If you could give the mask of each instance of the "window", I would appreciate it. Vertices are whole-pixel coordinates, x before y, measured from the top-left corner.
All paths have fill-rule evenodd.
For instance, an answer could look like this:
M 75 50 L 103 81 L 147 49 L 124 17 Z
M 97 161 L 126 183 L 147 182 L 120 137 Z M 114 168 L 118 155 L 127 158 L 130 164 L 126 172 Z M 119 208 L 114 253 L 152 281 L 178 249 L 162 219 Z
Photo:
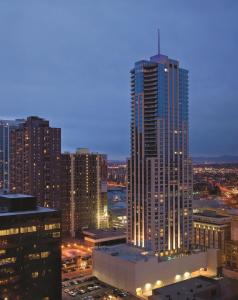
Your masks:
M 60 223 L 56 223 L 54 224 L 45 224 L 45 230 L 60 229 Z
M 35 232 L 36 230 L 36 226 L 29 226 L 27 227 L 20 227 L 20 233 L 24 233 Z
M 46 251 L 45 252 L 41 252 L 41 258 L 47 258 L 50 254 L 50 252 Z
M 8 258 L 0 259 L 0 266 L 3 265 L 13 263 L 17 262 L 16 261 L 16 257 L 10 257 Z
M 60 236 L 60 232 L 53 232 L 53 238 L 59 238 Z
M 4 236 L 18 234 L 19 232 L 19 228 L 9 228 L 11 229 L 0 230 L 0 236 Z
M 38 272 L 33 272 L 32 274 L 32 278 L 38 278 L 39 274 Z
M 29 254 L 28 256 L 29 260 L 33 260 L 40 259 L 40 254 L 38 253 L 32 253 L 34 254 Z

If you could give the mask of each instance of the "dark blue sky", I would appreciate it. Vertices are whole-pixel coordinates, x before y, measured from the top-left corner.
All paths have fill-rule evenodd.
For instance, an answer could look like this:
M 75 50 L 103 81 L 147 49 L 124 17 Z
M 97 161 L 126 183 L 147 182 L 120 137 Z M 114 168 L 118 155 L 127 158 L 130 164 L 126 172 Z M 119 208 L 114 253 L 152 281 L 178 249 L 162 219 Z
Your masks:
M 161 52 L 181 61 L 181 66 L 190 70 L 190 134 L 191 154 L 198 155 L 238 154 L 238 17 L 238 0 L 215 1 L 211 0 L 190 1 L 128 0 L 63 0 L 34 0 L 1 0 L 0 5 L 0 81 L 1 117 L 23 117 L 29 115 L 37 115 L 50 119 L 52 126 L 62 127 L 62 145 L 64 150 L 72 150 L 80 146 L 107 153 L 111 159 L 128 157 L 129 149 L 129 120 L 130 116 L 129 71 L 135 61 L 155 55 L 157 48 L 157 27 L 161 32 Z

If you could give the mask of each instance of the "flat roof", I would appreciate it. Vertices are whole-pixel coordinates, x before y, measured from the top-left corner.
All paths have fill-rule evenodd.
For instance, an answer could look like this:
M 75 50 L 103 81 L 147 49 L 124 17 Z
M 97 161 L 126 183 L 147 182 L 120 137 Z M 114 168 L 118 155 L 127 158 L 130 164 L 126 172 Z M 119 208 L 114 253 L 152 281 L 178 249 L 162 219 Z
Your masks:
M 95 251 L 100 251 L 109 254 L 109 255 L 117 257 L 127 261 L 134 262 L 142 261 L 143 260 L 147 260 L 150 258 L 154 258 L 155 256 L 152 252 L 148 252 L 143 249 L 136 247 L 131 246 L 126 244 L 120 244 L 118 245 L 106 247 L 103 246 L 99 248 L 95 249 Z
M 33 214 L 44 213 L 57 212 L 57 210 L 43 207 L 37 207 L 37 209 L 33 210 L 18 211 L 8 212 L 4 212 L 0 213 L 0 217 L 9 216 L 24 215 Z
M 100 251 L 110 255 L 113 256 L 117 257 L 123 260 L 136 263 L 136 262 L 143 261 L 147 261 L 151 259 L 155 259 L 159 262 L 164 262 L 176 259 L 185 256 L 196 254 L 203 252 L 199 249 L 194 250 L 189 254 L 185 254 L 181 253 L 168 256 L 162 256 L 164 257 L 156 256 L 152 251 L 148 251 L 145 249 L 130 245 L 126 244 L 120 244 L 113 246 L 102 246 L 98 248 L 95 249 L 95 251 Z
M 206 217 L 219 218 L 229 218 L 229 216 L 227 215 L 218 214 L 216 211 L 212 210 L 205 210 L 201 212 L 194 213 L 195 216 L 202 216 Z
M 218 281 L 214 279 L 203 276 L 200 276 L 196 277 L 185 280 L 159 288 L 153 290 L 153 298 L 154 300 L 157 295 L 159 300 L 160 299 L 168 299 L 168 294 L 170 297 L 170 299 L 177 299 L 178 295 L 180 298 L 178 299 L 187 299 L 187 297 L 193 299 L 192 295 L 193 296 L 198 293 L 203 291 L 203 289 L 208 289 L 206 288 L 218 285 Z
M 126 238 L 126 233 L 124 229 L 115 229 L 117 230 L 111 229 L 87 229 L 83 230 L 83 232 L 84 235 L 89 237 L 93 239 L 101 239 L 114 237 L 121 236 L 125 236 Z
M 231 215 L 233 215 L 238 216 L 238 209 L 232 208 L 228 208 L 230 209 L 226 209 L 225 212 Z

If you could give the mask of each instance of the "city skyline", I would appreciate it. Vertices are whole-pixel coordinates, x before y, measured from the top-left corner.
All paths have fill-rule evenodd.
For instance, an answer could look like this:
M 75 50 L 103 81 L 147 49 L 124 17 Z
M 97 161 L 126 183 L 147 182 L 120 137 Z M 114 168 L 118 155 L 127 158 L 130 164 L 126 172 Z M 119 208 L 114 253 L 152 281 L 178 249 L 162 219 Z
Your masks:
M 173 8 L 177 13 L 173 14 L 169 5 L 160 6 L 158 2 L 152 1 L 150 8 L 144 3 L 137 4 L 137 11 L 132 10 L 136 2 L 112 4 L 108 1 L 102 1 L 100 5 L 73 1 L 70 6 L 62 2 L 56 7 L 47 1 L 33 4 L 23 1 L 12 5 L 2 1 L 0 13 L 2 45 L 0 61 L 5 72 L 0 74 L 0 96 L 2 100 L 1 118 L 21 118 L 31 115 L 36 115 L 51 120 L 53 126 L 62 128 L 62 149 L 72 151 L 78 147 L 88 147 L 94 151 L 108 154 L 109 159 L 121 159 L 129 156 L 129 129 L 128 131 L 130 105 L 128 71 L 132 63 L 155 52 L 157 28 L 160 27 L 163 44 L 161 51 L 172 57 L 183 57 L 184 67 L 190 69 L 190 128 L 191 152 L 193 156 L 232 154 L 237 155 L 237 136 L 236 99 L 237 94 L 236 81 L 236 59 L 237 45 L 235 38 L 237 31 L 235 12 L 237 7 L 237 3 L 230 3 L 229 7 L 222 3 L 217 4 L 214 11 L 213 1 L 201 7 L 197 4 L 176 3 Z M 227 69 L 226 56 L 233 62 Z M 142 18 L 137 18 L 138 13 Z
M 1 101 L 0 130 L 0 300 L 69 300 L 111 300 L 224 299 L 238 299 L 238 158 L 237 78 L 238 23 L 236 14 L 238 3 L 212 0 L 193 3 L 187 0 L 167 2 L 161 0 L 99 1 L 82 0 L 56 1 L 3 0 L 0 4 L 0 97 Z

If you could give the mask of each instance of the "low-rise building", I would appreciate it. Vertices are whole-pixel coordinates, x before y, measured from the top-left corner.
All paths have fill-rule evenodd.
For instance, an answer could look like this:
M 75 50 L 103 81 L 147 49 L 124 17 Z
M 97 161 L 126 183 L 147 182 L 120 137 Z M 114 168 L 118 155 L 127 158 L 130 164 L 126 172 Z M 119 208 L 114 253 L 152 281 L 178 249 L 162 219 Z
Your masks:
M 109 247 L 103 247 L 95 248 L 93 252 L 93 274 L 102 281 L 118 288 L 126 290 L 133 294 L 138 296 L 151 295 L 152 289 L 174 283 L 182 280 L 201 275 L 210 276 L 214 276 L 217 274 L 218 254 L 218 249 L 209 249 L 205 252 L 197 251 L 193 252 L 189 255 L 182 254 L 174 256 L 159 257 L 142 249 L 125 244 Z
M 237 281 L 226 278 L 215 279 L 202 276 L 197 277 L 186 280 L 153 290 L 153 294 L 147 299 L 152 300 L 206 300 L 237 299 L 238 295 Z
M 89 229 L 83 231 L 85 244 L 86 244 L 91 247 L 103 246 L 108 245 L 113 245 L 117 244 L 126 243 L 126 233 L 124 229 Z
M 197 299 L 201 300 L 210 299 L 214 299 L 213 297 L 220 294 L 220 288 L 217 280 L 210 278 L 202 276 L 197 276 L 199 277 L 192 278 L 160 288 L 154 289 L 152 293 L 154 293 L 149 298 L 149 300 L 166 300 L 171 299 L 169 300 L 190 299 Z
M 193 214 L 193 226 L 194 230 L 193 239 L 193 245 L 197 248 L 203 249 L 212 248 L 219 249 L 223 251 L 225 250 L 225 241 L 230 240 L 231 236 L 231 217 L 229 216 L 218 214 L 216 211 L 206 210 L 201 212 Z

